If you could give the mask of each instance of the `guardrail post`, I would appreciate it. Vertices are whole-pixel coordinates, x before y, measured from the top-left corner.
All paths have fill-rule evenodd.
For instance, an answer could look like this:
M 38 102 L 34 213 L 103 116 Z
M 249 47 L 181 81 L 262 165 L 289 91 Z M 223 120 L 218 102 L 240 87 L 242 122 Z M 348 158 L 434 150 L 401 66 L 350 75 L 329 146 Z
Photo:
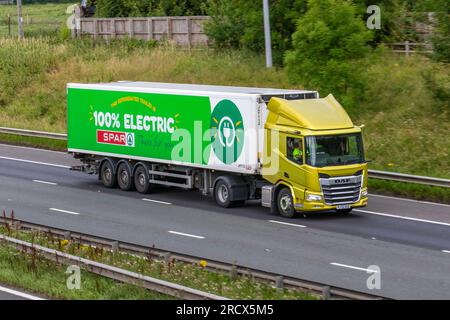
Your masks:
M 69 240 L 70 242 L 71 238 L 71 232 L 69 231 L 67 231 L 63 233 L 63 236 L 65 240 Z
M 329 300 L 331 296 L 331 288 L 328 286 L 324 286 L 322 290 L 322 296 L 323 300 Z
M 237 268 L 235 263 L 234 262 L 230 270 L 230 279 L 231 281 L 235 281 L 236 280 L 238 275 Z
M 160 256 L 162 257 L 164 262 L 167 263 L 169 263 L 170 262 L 171 254 L 170 252 L 165 252 L 167 253 L 164 253 Z
M 276 288 L 280 289 L 284 289 L 284 277 L 282 276 L 277 276 L 275 282 L 275 284 Z
M 118 252 L 119 248 L 119 242 L 117 241 L 115 241 L 111 243 L 111 248 L 114 254 L 116 254 Z

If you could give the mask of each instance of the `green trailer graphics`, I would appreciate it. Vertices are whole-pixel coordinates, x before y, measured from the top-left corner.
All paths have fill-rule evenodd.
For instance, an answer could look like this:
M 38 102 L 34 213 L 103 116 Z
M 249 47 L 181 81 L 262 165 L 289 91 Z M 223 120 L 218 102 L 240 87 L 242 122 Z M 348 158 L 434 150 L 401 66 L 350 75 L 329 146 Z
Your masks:
M 253 150 L 245 150 L 246 141 L 245 132 L 248 128 L 255 127 L 254 114 L 250 99 L 230 99 L 226 97 L 196 94 L 174 93 L 137 92 L 125 90 L 108 90 L 93 87 L 81 88 L 68 85 L 68 151 L 157 162 L 183 164 L 229 171 L 254 172 L 257 165 L 257 156 L 256 143 L 251 146 Z

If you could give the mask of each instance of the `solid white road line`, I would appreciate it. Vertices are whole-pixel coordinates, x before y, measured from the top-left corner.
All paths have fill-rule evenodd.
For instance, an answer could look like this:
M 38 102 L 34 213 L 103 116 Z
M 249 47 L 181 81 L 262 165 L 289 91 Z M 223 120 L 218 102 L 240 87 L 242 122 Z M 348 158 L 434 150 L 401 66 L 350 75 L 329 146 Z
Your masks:
M 442 250 L 443 253 L 447 253 L 450 254 L 450 250 Z
M 306 226 L 297 224 L 283 222 L 281 221 L 272 220 L 268 220 L 269 222 L 274 223 L 280 224 L 283 225 L 292 226 L 297 227 L 306 228 Z
M 34 182 L 44 184 L 56 186 L 57 184 L 58 183 L 44 181 L 38 180 L 31 180 Z
M 408 217 L 397 215 L 383 213 L 365 210 L 358 209 L 354 209 L 354 211 L 369 214 L 383 216 L 400 219 L 413 221 L 427 223 L 441 225 L 446 226 L 450 226 L 450 223 L 447 223 L 429 220 L 422 219 L 416 218 Z
M 142 200 L 144 201 L 157 203 L 161 204 L 172 205 L 172 203 L 163 201 L 149 199 L 143 198 Z
M 73 215 L 79 215 L 81 214 L 76 212 L 70 211 L 54 208 L 49 208 L 50 211 L 58 212 L 63 213 L 65 213 Z
M 46 300 L 41 298 L 27 294 L 14 290 L 0 286 L 0 291 L 16 296 L 30 300 Z
M 441 206 L 445 206 L 450 207 L 450 205 L 446 204 L 432 202 L 426 201 L 416 200 L 412 199 L 402 198 L 389 196 L 370 194 L 369 192 L 369 196 L 372 197 L 388 198 L 389 199 L 406 201 L 411 202 L 427 204 Z
M 61 165 L 48 163 L 35 161 L 28 160 L 15 158 L 6 157 L 0 156 L 0 159 L 9 160 L 14 161 L 27 163 L 34 164 L 49 166 L 54 167 L 69 169 L 70 167 L 71 166 L 67 166 Z
M 347 268 L 362 271 L 374 273 L 375 273 L 379 272 L 377 270 L 373 270 L 359 267 L 355 267 L 355 266 L 348 265 L 332 262 L 333 263 L 329 263 L 332 265 Z
M 205 239 L 205 237 L 201 236 L 194 235 L 190 234 L 184 233 L 173 231 L 167 231 L 172 234 L 184 236 L 198 239 Z

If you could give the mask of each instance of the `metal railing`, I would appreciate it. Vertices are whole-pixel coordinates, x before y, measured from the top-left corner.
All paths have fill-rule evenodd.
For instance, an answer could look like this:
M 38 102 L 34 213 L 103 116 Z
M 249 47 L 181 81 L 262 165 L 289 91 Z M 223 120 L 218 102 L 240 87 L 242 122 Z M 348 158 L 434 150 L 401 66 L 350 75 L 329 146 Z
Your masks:
M 0 225 L 7 225 L 15 230 L 32 231 L 40 232 L 59 240 L 67 240 L 86 245 L 108 249 L 160 260 L 167 262 L 171 261 L 185 263 L 192 265 L 204 260 L 208 261 L 205 269 L 216 272 L 228 273 L 232 279 L 238 276 L 248 276 L 258 281 L 274 284 L 276 288 L 290 288 L 304 290 L 326 299 L 376 300 L 389 298 L 337 287 L 321 283 L 281 275 L 250 268 L 180 253 L 170 252 L 153 247 L 148 247 L 101 237 L 28 222 L 3 216 L 0 220 Z M 217 299 L 224 298 L 210 294 L 204 296 L 196 290 L 192 292 L 184 288 L 173 287 L 178 285 L 167 286 L 167 284 L 161 284 L 159 279 L 142 279 L 142 276 L 131 275 L 132 272 L 118 271 L 116 267 L 105 266 L 93 261 L 86 261 L 79 257 L 72 256 L 52 249 L 45 248 L 41 252 L 45 253 L 49 258 L 57 256 L 58 261 L 65 260 L 71 263 L 80 264 L 86 267 L 88 271 L 112 277 L 117 280 L 135 284 L 149 283 L 147 288 L 163 293 L 171 295 L 177 294 L 183 298 L 193 298 L 210 299 Z M 21 246 L 20 240 L 16 240 L 16 244 Z M 4 236 L 0 235 L 0 239 L 6 240 Z
M 38 245 L 0 234 L 0 240 L 14 245 L 23 252 L 32 254 L 39 253 L 47 259 L 59 263 L 65 263 L 71 265 L 76 265 L 92 273 L 100 275 L 114 280 L 141 287 L 163 294 L 178 298 L 189 300 L 229 300 L 226 298 L 177 284 L 147 276 L 116 267 L 94 261 L 49 248 Z
M 44 138 L 62 140 L 67 140 L 67 134 L 56 133 L 52 133 L 40 131 L 30 130 L 24 129 L 20 129 L 4 127 L 0 127 L 0 133 L 8 134 L 31 137 Z
M 369 178 L 403 182 L 427 185 L 448 188 L 450 188 L 450 179 L 437 178 L 433 177 L 422 176 L 400 173 L 383 171 L 373 170 L 369 170 Z M 53 133 L 21 129 L 12 128 L 0 127 L 0 133 L 42 138 L 63 140 L 67 140 L 67 134 Z

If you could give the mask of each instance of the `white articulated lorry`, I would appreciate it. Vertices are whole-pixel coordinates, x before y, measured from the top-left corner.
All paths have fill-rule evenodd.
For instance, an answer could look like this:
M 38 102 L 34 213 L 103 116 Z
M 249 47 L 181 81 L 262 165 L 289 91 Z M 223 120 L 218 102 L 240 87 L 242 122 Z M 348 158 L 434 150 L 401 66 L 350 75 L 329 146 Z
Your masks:
M 365 206 L 367 202 L 367 165 L 365 161 L 360 127 L 354 126 L 344 109 L 332 96 L 321 99 L 315 91 L 138 82 L 124 82 L 89 84 L 68 84 L 68 151 L 83 163 L 75 169 L 97 175 L 106 187 L 118 187 L 126 191 L 135 189 L 142 193 L 150 192 L 157 185 L 196 189 L 213 196 L 219 206 L 226 207 L 242 206 L 246 200 L 261 199 L 262 205 L 291 218 L 297 211 L 310 212 L 328 210 L 348 212 L 353 208 Z

